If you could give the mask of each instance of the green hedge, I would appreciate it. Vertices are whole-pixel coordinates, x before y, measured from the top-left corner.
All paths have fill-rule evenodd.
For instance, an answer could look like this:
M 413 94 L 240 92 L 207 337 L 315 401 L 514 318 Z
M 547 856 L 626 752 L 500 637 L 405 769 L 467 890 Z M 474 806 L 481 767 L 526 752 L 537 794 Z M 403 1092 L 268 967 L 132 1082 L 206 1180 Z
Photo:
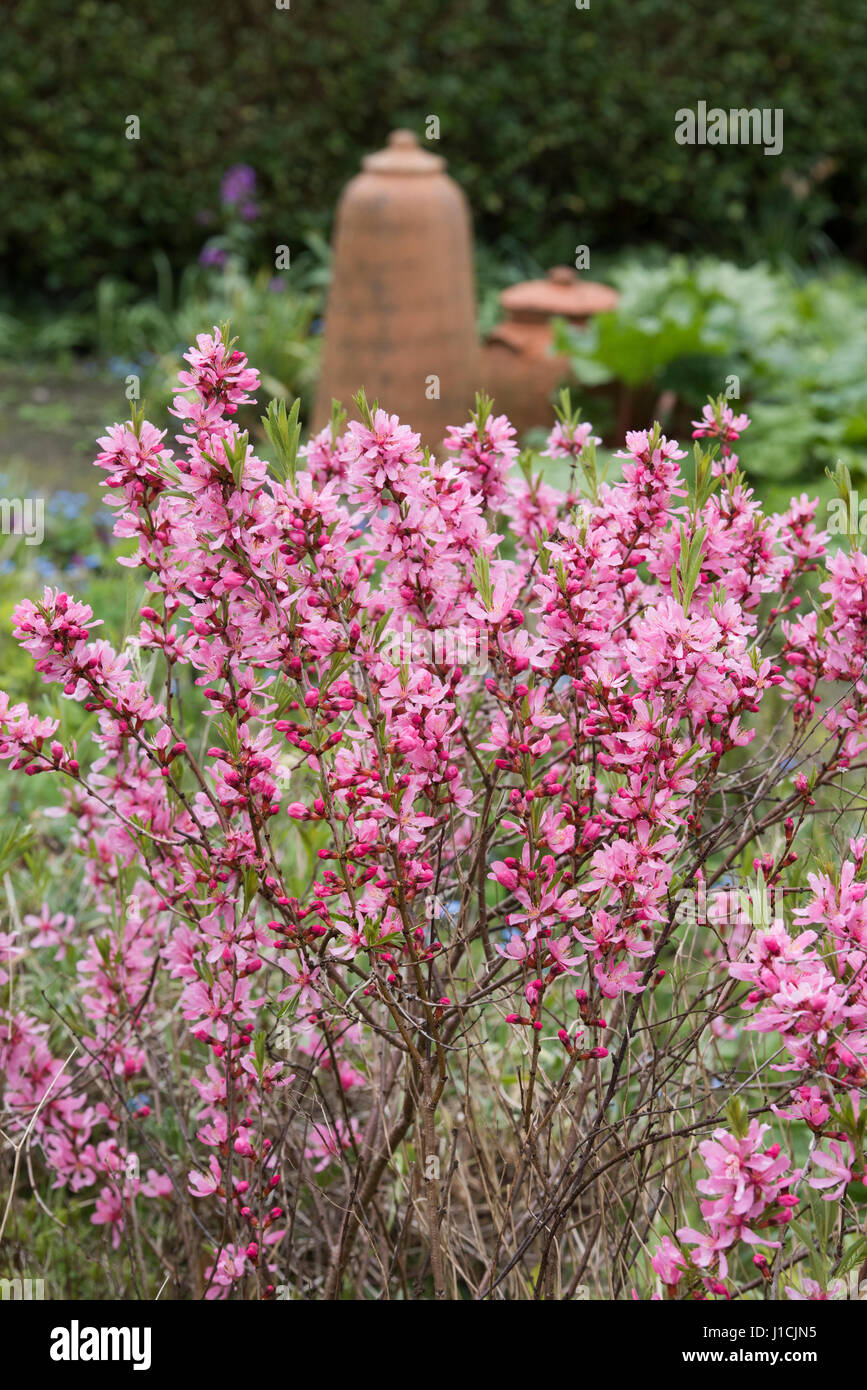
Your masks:
M 850 0 L 720 0 L 591 0 L 587 11 L 568 0 L 297 0 L 281 11 L 271 0 L 156 0 L 19 0 L 3 18 L 4 61 L 0 73 L 0 143 L 3 147 L 0 243 L 7 289 L 55 290 L 89 285 L 104 272 L 152 283 L 154 249 L 161 247 L 178 267 L 196 254 L 204 237 L 195 212 L 216 206 L 220 175 L 230 162 L 249 161 L 259 173 L 263 196 L 262 246 L 298 241 L 308 227 L 327 228 L 337 193 L 365 151 L 379 146 L 390 127 L 407 123 L 422 132 L 427 114 L 440 116 L 442 152 L 470 196 L 478 231 L 490 241 L 519 243 L 543 260 L 568 258 L 577 242 L 606 250 L 645 237 L 676 247 L 750 256 L 778 250 L 805 259 L 826 232 L 845 251 L 859 256 L 867 245 L 867 126 L 862 118 L 867 7 Z M 765 157 L 760 147 L 680 147 L 674 140 L 674 111 L 702 100 L 712 105 L 783 107 L 786 145 L 778 158 Z M 123 138 L 128 114 L 141 117 L 141 140 Z

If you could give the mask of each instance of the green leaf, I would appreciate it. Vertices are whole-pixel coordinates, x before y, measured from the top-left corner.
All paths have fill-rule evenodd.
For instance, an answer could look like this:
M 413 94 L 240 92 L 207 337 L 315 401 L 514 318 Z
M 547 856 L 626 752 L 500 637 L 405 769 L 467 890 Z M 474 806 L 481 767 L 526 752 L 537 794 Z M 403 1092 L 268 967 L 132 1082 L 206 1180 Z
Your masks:
M 244 911 L 245 915 L 249 911 L 251 903 L 255 901 L 258 890 L 258 876 L 255 869 L 251 868 L 247 868 L 244 872 L 243 881 L 244 905 Z
M 369 429 L 373 429 L 373 417 L 378 407 L 378 403 L 375 399 L 372 406 L 368 404 L 365 391 L 362 387 L 353 398 L 353 402 L 358 410 L 363 422 Z
M 493 405 L 493 399 L 483 392 L 477 392 L 475 399 L 475 409 L 471 414 L 471 419 L 475 423 L 480 439 L 484 434 L 486 425 L 492 413 Z
M 487 553 L 481 550 L 476 557 L 474 569 L 477 590 L 486 608 L 490 610 L 493 605 L 493 589 L 490 576 L 490 562 Z
M 29 827 L 20 827 L 13 823 L 0 828 L 0 876 L 6 873 L 25 853 L 30 847 L 33 840 L 33 830 Z
M 347 414 L 341 403 L 336 399 L 332 399 L 332 406 L 330 426 L 332 447 L 336 447 L 338 440 L 343 433 L 346 426 Z
M 209 986 L 213 986 L 214 982 L 214 975 L 208 962 L 204 958 L 194 957 L 192 962 L 195 969 L 200 978 Z
M 256 1070 L 260 1081 L 263 1075 L 265 1063 L 266 1033 L 264 1030 L 257 1030 L 253 1036 L 254 1054 Z
M 747 1105 L 738 1094 L 730 1098 L 726 1108 L 726 1114 L 733 1133 L 739 1138 L 744 1138 L 747 1134 L 749 1127 L 749 1115 Z
M 226 749 L 230 756 L 235 759 L 239 758 L 241 749 L 236 716 L 232 715 L 225 715 L 218 723 L 219 732 Z
M 226 460 L 226 464 L 232 476 L 237 489 L 241 488 L 249 441 L 248 433 L 242 433 L 232 441 L 222 439 L 222 444 Z
M 845 1251 L 840 1264 L 835 1267 L 833 1273 L 834 1277 L 843 1277 L 859 1267 L 867 1258 L 867 1238 L 861 1236 Z
M 275 457 L 270 466 L 273 474 L 281 484 L 286 484 L 287 478 L 294 489 L 296 481 L 296 463 L 301 431 L 299 416 L 300 412 L 300 398 L 296 398 L 287 414 L 285 402 L 272 399 L 268 405 L 267 414 L 261 418 L 268 439 L 275 453 Z
M 681 543 L 679 572 L 673 567 L 671 576 L 672 588 L 683 611 L 687 613 L 700 574 L 703 557 L 703 547 L 707 532 L 705 528 L 700 528 L 688 541 L 686 529 L 682 524 L 680 529 Z

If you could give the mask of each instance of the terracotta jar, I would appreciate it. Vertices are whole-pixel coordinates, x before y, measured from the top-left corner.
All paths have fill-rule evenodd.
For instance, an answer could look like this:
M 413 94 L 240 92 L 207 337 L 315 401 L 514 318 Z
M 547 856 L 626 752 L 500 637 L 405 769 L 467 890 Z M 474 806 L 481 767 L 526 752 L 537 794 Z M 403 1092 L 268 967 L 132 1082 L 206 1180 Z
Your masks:
M 554 318 L 563 318 L 578 326 L 585 326 L 592 315 L 615 308 L 619 298 L 617 291 L 605 285 L 581 279 L 571 266 L 552 267 L 546 279 L 529 281 L 507 288 L 499 298 L 507 317 L 489 335 L 482 352 L 480 372 L 481 385 L 494 399 L 496 411 L 508 415 L 520 436 L 535 426 L 550 427 L 553 422 L 552 395 L 560 385 L 568 383 L 570 371 L 568 358 L 554 355 L 552 326 Z
M 374 400 L 421 434 L 423 443 L 438 450 L 448 425 L 465 423 L 475 398 L 478 357 L 470 213 L 462 190 L 444 173 L 445 160 L 422 148 L 411 130 L 393 131 L 386 149 L 363 159 L 363 171 L 346 186 L 337 209 L 333 249 L 333 269 L 325 319 L 323 360 L 314 413 L 314 428 L 322 428 L 330 418 L 333 397 L 351 411 L 351 399 L 362 386 L 370 403 Z

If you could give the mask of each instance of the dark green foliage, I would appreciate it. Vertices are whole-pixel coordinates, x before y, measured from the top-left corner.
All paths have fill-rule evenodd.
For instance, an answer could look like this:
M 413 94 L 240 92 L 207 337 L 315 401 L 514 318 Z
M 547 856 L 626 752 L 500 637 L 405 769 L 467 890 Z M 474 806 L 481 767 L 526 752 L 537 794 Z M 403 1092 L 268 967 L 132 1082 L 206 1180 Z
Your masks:
M 601 251 L 649 237 L 670 246 L 743 255 L 811 256 L 829 235 L 847 253 L 865 249 L 867 138 L 862 114 L 867 9 L 849 0 L 728 1 L 711 7 L 688 0 L 593 0 L 586 11 L 565 0 L 295 0 L 283 11 L 270 0 L 153 0 L 133 5 L 114 0 L 18 0 L 4 18 L 0 105 L 3 181 L 0 240 L 7 289 L 57 290 L 88 286 L 105 273 L 152 285 L 154 252 L 163 251 L 177 269 L 197 254 L 205 235 L 195 213 L 216 206 L 220 175 L 231 162 L 248 161 L 259 174 L 264 215 L 258 226 L 263 256 L 283 241 L 297 246 L 306 229 L 327 228 L 339 188 L 394 125 L 407 124 L 423 135 L 428 114 L 440 117 L 442 152 L 471 199 L 478 230 L 487 241 L 523 246 L 544 262 L 572 259 L 579 242 Z M 699 101 L 729 107 L 783 107 L 784 153 L 771 159 L 758 147 L 687 147 L 674 143 L 674 112 Z M 140 116 L 141 140 L 125 139 L 125 117 Z

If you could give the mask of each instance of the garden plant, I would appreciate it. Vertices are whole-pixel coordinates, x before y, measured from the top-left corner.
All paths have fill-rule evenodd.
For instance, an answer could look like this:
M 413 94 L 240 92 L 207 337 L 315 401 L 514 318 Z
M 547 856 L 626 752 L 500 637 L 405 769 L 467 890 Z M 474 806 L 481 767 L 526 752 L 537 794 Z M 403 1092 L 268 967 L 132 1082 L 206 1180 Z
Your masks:
M 242 1299 L 823 1299 L 855 1292 L 866 1261 L 863 1085 L 867 1050 L 867 679 L 867 565 L 856 536 L 831 543 L 805 494 L 780 515 L 765 515 L 732 451 L 750 421 L 719 399 L 706 406 L 685 449 L 654 427 L 628 433 L 609 481 L 597 465 L 593 432 L 565 395 L 542 457 L 519 452 L 510 423 L 485 399 L 432 457 L 410 427 L 363 397 L 301 449 L 298 408 L 268 407 L 264 460 L 234 417 L 253 400 L 259 378 L 223 328 L 189 350 L 172 409 L 176 440 L 139 413 L 107 430 L 97 457 L 126 565 L 144 585 L 136 628 L 117 649 L 100 636 L 98 614 L 58 586 L 17 603 L 13 633 L 47 686 L 51 712 L 0 695 L 0 753 L 13 777 L 56 783 L 48 829 L 33 832 L 77 861 L 74 903 L 27 903 L 26 871 L 6 874 L 7 896 L 26 905 L 0 938 L 0 1126 L 15 1158 L 0 1238 L 9 1245 L 21 1200 L 45 1223 L 44 1274 L 67 1243 L 113 1296 Z M 567 461 L 569 486 L 559 491 L 543 478 L 548 460 Z

